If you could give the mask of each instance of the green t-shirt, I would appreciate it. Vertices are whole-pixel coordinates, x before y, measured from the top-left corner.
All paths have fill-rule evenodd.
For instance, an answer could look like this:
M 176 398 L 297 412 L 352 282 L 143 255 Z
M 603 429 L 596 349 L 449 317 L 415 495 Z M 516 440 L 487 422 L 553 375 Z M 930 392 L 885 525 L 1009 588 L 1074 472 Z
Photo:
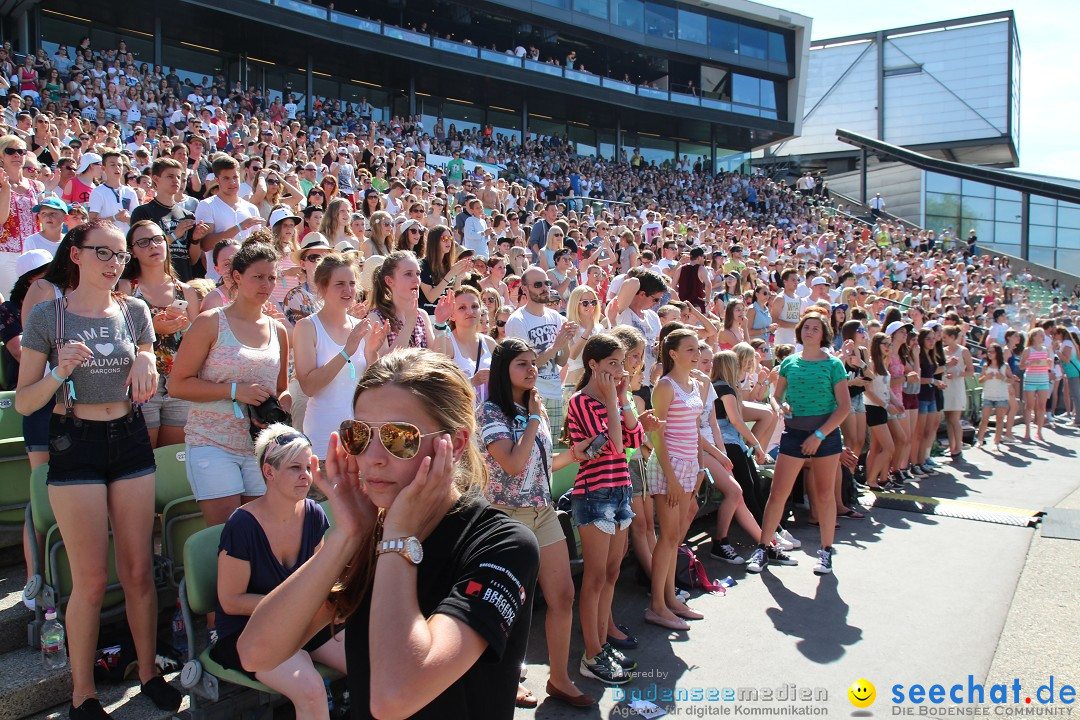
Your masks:
M 447 169 L 450 182 L 454 184 L 460 184 L 463 178 L 465 169 L 464 166 L 464 162 L 460 157 L 450 160 L 447 164 Z
M 804 360 L 801 355 L 792 355 L 782 361 L 778 373 L 788 381 L 785 399 L 795 417 L 828 415 L 835 411 L 837 404 L 835 397 L 834 388 L 837 383 L 848 378 L 843 363 L 838 358 L 830 356 L 822 360 L 814 361 Z

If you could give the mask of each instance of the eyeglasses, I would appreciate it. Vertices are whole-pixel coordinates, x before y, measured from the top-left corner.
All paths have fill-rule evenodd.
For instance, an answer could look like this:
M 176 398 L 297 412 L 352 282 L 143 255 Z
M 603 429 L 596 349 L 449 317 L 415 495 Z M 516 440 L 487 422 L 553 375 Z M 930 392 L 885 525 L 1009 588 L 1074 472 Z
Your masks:
M 548 287 L 552 286 L 552 282 L 549 280 L 544 281 L 537 281 L 530 284 L 534 289 L 539 289 L 546 286 Z
M 583 306 L 589 307 L 598 305 L 598 300 L 592 300 L 584 299 L 579 302 Z
M 24 148 L 6 147 L 4 150 L 4 154 L 11 156 L 12 155 L 16 155 L 23 156 L 27 155 L 28 150 Z
M 496 326 L 499 327 L 505 327 L 506 323 L 506 321 L 496 321 Z
M 302 257 L 301 260 L 303 262 L 320 262 L 323 256 L 321 253 L 314 253 L 312 254 L 308 254 Z
M 167 242 L 164 234 L 155 234 L 150 236 L 138 239 L 133 241 L 133 244 L 137 247 L 145 249 L 152 245 L 163 245 Z
M 368 448 L 374 430 L 376 430 L 382 446 L 393 456 L 403 460 L 412 459 L 419 452 L 421 441 L 424 437 L 441 434 L 447 431 L 438 431 L 422 434 L 417 426 L 406 422 L 391 422 L 372 424 L 357 420 L 344 420 L 339 427 L 339 437 L 343 446 L 348 454 L 356 456 L 360 455 Z
M 105 263 L 109 262 L 115 257 L 121 266 L 129 263 L 132 258 L 131 253 L 124 251 L 113 251 L 106 247 L 102 246 L 82 246 L 78 249 L 86 249 L 95 251 L 97 258 Z

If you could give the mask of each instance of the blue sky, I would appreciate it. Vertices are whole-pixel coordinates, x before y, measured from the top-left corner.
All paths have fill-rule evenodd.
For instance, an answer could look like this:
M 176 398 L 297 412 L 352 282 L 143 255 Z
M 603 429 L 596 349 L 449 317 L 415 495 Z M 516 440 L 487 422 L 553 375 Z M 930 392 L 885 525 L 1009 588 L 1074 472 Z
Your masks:
M 1075 0 L 1029 0 L 1014 7 L 1021 51 L 1020 170 L 1076 179 L 1080 177 L 1080 145 L 1073 133 L 1080 114 L 1080 87 L 1076 80 L 1076 29 L 1080 27 L 1080 3 Z M 813 18 L 812 39 L 827 38 L 1000 11 L 1010 9 L 1006 3 L 975 0 L 957 3 L 934 0 L 909 0 L 887 3 L 873 2 L 859 3 L 841 0 L 762 0 L 767 4 L 787 9 Z

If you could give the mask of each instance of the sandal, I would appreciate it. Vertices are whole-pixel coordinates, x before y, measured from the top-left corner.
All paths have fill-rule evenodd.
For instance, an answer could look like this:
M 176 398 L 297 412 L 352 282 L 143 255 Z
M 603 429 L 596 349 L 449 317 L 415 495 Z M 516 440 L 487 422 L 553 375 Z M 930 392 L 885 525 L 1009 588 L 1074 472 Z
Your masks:
M 818 521 L 814 520 L 808 520 L 808 524 L 815 527 L 820 527 L 820 523 Z M 840 525 L 838 524 L 839 523 L 835 524 L 834 529 L 839 529 Z
M 837 514 L 838 517 L 853 519 L 864 519 L 865 515 L 855 510 L 851 509 L 847 509 L 847 512 Z

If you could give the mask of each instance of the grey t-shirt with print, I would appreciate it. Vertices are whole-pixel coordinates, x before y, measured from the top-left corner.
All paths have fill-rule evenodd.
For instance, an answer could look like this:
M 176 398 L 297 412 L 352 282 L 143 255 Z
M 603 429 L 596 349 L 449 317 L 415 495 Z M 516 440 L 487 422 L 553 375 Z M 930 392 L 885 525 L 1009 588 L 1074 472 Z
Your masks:
M 128 397 L 126 382 L 139 345 L 152 344 L 155 339 L 149 308 L 143 302 L 125 297 L 119 302 L 125 302 L 136 334 L 136 340 L 132 339 L 119 305 L 114 305 L 108 317 L 96 318 L 80 316 L 64 310 L 64 341 L 69 342 L 83 342 L 93 353 L 93 357 L 75 369 L 71 375 L 76 395 L 76 402 L 90 404 L 122 401 Z M 37 305 L 30 311 L 22 339 L 22 346 L 46 354 L 51 367 L 57 367 L 56 321 L 55 300 L 50 300 Z M 63 402 L 63 392 L 57 391 L 57 402 Z

